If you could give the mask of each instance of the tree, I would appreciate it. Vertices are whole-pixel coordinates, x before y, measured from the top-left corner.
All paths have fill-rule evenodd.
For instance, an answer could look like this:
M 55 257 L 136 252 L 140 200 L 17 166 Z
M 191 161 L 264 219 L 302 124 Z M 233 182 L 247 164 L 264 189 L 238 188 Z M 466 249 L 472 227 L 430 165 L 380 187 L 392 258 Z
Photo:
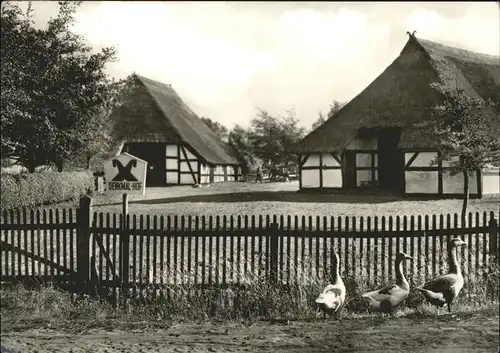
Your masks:
M 249 139 L 249 132 L 242 127 L 237 125 L 228 133 L 228 144 L 235 152 L 239 161 L 242 165 L 242 172 L 246 174 L 250 169 L 254 167 L 256 161 L 253 149 Z
M 1 88 L 2 92 L 1 101 L 2 153 L 4 157 L 11 158 L 18 164 L 23 165 L 32 173 L 38 165 L 54 163 L 62 170 L 62 161 L 73 156 L 83 149 L 89 140 L 87 127 L 93 124 L 89 122 L 102 108 L 102 97 L 109 95 L 111 88 L 104 66 L 115 59 L 115 49 L 106 47 L 100 52 L 91 54 L 91 48 L 85 45 L 84 39 L 70 31 L 70 26 L 74 20 L 73 16 L 80 2 L 60 2 L 58 17 L 49 20 L 44 29 L 35 29 L 32 19 L 32 11 L 30 6 L 24 15 L 16 4 L 3 4 L 1 15 Z
M 318 118 L 312 125 L 312 130 L 316 129 L 329 119 L 330 119 L 337 114 L 340 109 L 348 102 L 342 102 L 334 100 L 332 104 L 330 104 L 330 107 L 328 112 L 326 116 L 321 112 L 319 112 L 319 114 Z
M 338 113 L 342 108 L 344 106 L 348 103 L 347 102 L 343 102 L 335 100 L 334 100 L 332 104 L 330 104 L 330 108 L 327 114 L 327 119 L 330 119 Z
M 214 132 L 215 132 L 218 137 L 223 141 L 227 143 L 228 141 L 228 131 L 226 127 L 219 123 L 210 119 L 210 118 L 206 117 L 202 117 L 201 120 Z
M 131 87 L 129 85 L 132 75 L 123 80 L 111 80 L 107 82 L 108 90 L 100 95 L 101 103 L 97 109 L 90 112 L 88 119 L 83 120 L 84 126 L 80 126 L 81 136 L 81 148 L 77 151 L 77 155 L 83 157 L 88 170 L 91 166 L 91 161 L 93 157 L 107 158 L 110 151 L 113 141 L 109 133 L 109 118 L 115 108 L 122 103 L 121 98 L 123 98 L 126 90 Z
M 324 123 L 326 122 L 326 121 L 325 117 L 321 111 L 318 114 L 318 119 L 314 122 L 313 123 L 311 129 L 314 130 L 316 129 Z
M 264 164 L 270 166 L 271 168 L 281 164 L 287 164 L 295 160 L 295 156 L 292 152 L 292 147 L 305 135 L 305 129 L 298 126 L 298 121 L 293 110 L 289 110 L 286 117 L 274 117 L 264 110 L 259 109 L 258 117 L 252 120 L 249 135 L 249 140 L 256 156 L 264 161 Z
M 287 111 L 287 116 L 280 118 L 282 132 L 280 142 L 281 142 L 282 150 L 283 156 L 282 154 L 281 162 L 286 166 L 297 162 L 295 153 L 293 153 L 293 149 L 296 144 L 305 136 L 306 132 L 305 128 L 299 126 L 299 122 L 293 109 Z
M 469 178 L 473 173 L 489 164 L 498 162 L 500 155 L 500 136 L 498 116 L 499 106 L 490 101 L 486 101 L 481 98 L 472 98 L 466 95 L 463 89 L 458 88 L 450 89 L 440 84 L 432 83 L 432 87 L 444 97 L 443 104 L 435 106 L 429 120 L 415 124 L 418 132 L 426 139 L 430 141 L 436 141 L 439 150 L 438 157 L 432 161 L 434 165 L 443 161 L 448 161 L 450 165 L 449 175 L 463 174 L 463 201 L 461 215 L 465 220 L 469 196 Z

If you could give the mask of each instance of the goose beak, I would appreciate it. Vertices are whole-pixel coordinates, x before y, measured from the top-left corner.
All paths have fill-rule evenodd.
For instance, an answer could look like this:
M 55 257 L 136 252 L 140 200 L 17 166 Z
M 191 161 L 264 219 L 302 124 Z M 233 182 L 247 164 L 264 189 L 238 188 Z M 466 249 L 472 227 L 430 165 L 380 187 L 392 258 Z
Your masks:
M 407 255 L 405 258 L 406 259 L 411 261 L 409 262 L 413 262 L 413 258 L 412 257 Z

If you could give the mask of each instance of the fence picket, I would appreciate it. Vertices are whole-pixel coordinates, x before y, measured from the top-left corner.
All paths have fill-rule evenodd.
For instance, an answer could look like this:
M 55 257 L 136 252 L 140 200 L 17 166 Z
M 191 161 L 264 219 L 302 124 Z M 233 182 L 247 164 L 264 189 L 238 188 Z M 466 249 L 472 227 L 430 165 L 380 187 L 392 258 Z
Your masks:
M 414 279 L 415 277 L 415 266 L 413 265 L 413 261 L 415 261 L 415 237 L 411 237 L 410 240 L 410 255 L 412 258 L 412 264 L 410 265 L 411 271 L 410 270 L 411 278 Z M 413 231 L 415 230 L 415 217 L 412 215 L 410 218 L 410 230 Z M 407 246 L 407 240 L 405 236 L 405 252 L 408 251 Z M 416 253 L 419 254 L 419 252 Z
M 241 282 L 243 278 L 241 264 L 241 250 L 242 252 L 241 243 L 241 235 L 238 235 L 237 239 L 236 248 L 236 270 L 235 268 L 236 273 L 235 280 L 237 283 Z M 241 215 L 237 216 L 236 224 L 236 228 L 239 232 L 242 228 L 242 220 Z M 246 240 L 246 235 L 245 237 L 245 242 Z
M 322 277 L 323 281 L 326 281 L 328 277 L 328 266 L 327 259 L 328 261 L 327 237 L 327 233 L 328 227 L 327 222 L 327 218 L 325 215 L 323 218 L 322 236 L 323 234 L 322 241 L 322 251 L 323 257 L 322 268 L 323 266 Z
M 49 255 L 48 256 L 47 239 L 47 231 L 44 227 L 43 234 L 43 257 L 46 261 L 47 260 Z M 45 209 L 44 209 L 42 213 L 42 220 L 43 224 L 47 224 L 47 213 Z M 48 268 L 45 262 L 44 265 L 44 276 L 47 277 L 48 275 Z M 12 264 L 12 268 L 14 268 L 14 264 Z
M 23 244 L 24 244 L 23 248 L 26 253 L 29 251 L 28 242 L 28 232 L 27 230 L 23 230 Z M 30 259 L 29 258 L 29 257 L 25 255 L 24 258 L 25 259 L 24 264 L 24 276 L 28 276 L 29 274 L 28 270 L 29 268 L 29 261 L 34 261 Z M 27 216 L 27 212 L 26 208 L 23 208 L 22 213 L 22 224 L 28 224 Z M 59 257 L 58 260 L 58 264 L 60 260 L 60 258 Z
M 316 230 L 314 239 L 315 245 L 315 279 L 319 279 L 320 258 L 320 243 L 319 232 L 321 227 L 320 224 L 320 216 L 316 216 L 316 221 L 315 230 Z
M 195 237 L 194 238 L 194 282 L 195 284 L 199 284 L 199 240 L 204 238 L 197 236 Z M 194 221 L 194 229 L 197 235 L 199 235 L 198 234 L 200 230 L 200 219 L 198 215 L 196 215 Z
M 40 255 L 35 252 L 35 231 L 33 228 L 30 232 L 30 243 L 31 253 L 35 256 Z M 33 209 L 30 210 L 29 220 L 30 221 L 25 224 L 36 224 L 35 215 L 35 213 Z M 31 276 L 33 277 L 33 281 L 36 274 L 35 261 L 33 258 L 31 261 Z M 64 211 L 63 216 L 63 222 L 66 223 L 66 214 Z M 2 262 L 0 257 L 0 266 L 2 266 Z M 70 257 L 70 261 L 72 264 L 72 257 Z M 66 264 L 65 262 L 65 267 L 67 267 Z M 66 254 L 65 256 L 65 261 L 66 259 Z
M 379 254 L 379 241 L 378 243 L 379 237 L 375 235 L 374 242 L 374 263 L 373 261 L 374 269 L 374 276 L 378 284 L 378 278 L 380 277 L 379 268 L 379 261 L 380 263 Z M 378 218 L 376 215 L 373 220 L 374 222 L 374 231 L 377 232 L 378 230 Z
M 371 268 L 373 264 L 372 258 L 371 243 L 371 237 L 367 237 L 367 267 L 366 265 L 367 273 L 367 278 L 368 282 L 370 285 L 378 282 L 376 280 L 372 275 L 372 268 Z M 366 222 L 366 227 L 367 231 L 371 231 L 371 216 L 368 216 Z
M 298 263 L 299 255 L 298 257 L 299 251 L 299 237 L 295 235 L 294 240 L 294 267 L 295 277 L 297 281 L 299 277 L 299 261 Z M 297 215 L 295 215 L 294 218 L 294 229 L 296 232 L 299 228 L 299 219 Z
M 226 215 L 223 215 L 222 222 L 222 229 L 224 232 L 222 236 L 222 284 L 227 284 L 227 238 L 226 234 L 227 230 L 227 219 Z M 220 261 L 219 257 L 218 258 Z
M 164 268 L 164 257 L 165 249 L 164 244 L 165 234 L 165 220 L 164 215 L 160 215 L 160 229 L 161 233 L 160 238 L 160 245 L 159 254 L 160 260 L 159 258 L 160 264 L 160 276 L 159 281 L 161 286 L 163 286 L 164 282 L 164 273 L 165 275 Z M 159 293 L 163 294 L 163 291 Z
M 392 261 L 394 254 L 393 256 L 394 251 L 393 246 L 394 246 L 393 241 L 394 236 L 390 236 L 388 240 L 388 252 L 389 256 L 388 257 L 388 265 L 387 263 L 388 269 L 388 276 L 389 278 L 393 278 L 393 267 L 391 263 L 390 262 Z M 393 217 L 389 215 L 388 222 L 388 231 L 392 233 L 394 231 L 393 224 Z

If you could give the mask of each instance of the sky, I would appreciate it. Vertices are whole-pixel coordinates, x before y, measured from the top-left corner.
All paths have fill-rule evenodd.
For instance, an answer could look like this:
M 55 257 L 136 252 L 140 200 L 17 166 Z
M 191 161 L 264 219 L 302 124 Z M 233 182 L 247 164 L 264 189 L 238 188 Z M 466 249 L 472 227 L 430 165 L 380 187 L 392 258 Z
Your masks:
M 122 79 L 133 72 L 171 85 L 191 109 L 200 116 L 206 116 L 230 128 L 237 124 L 247 127 L 259 108 L 276 115 L 286 115 L 288 110 L 293 109 L 302 126 L 310 128 L 320 112 L 326 113 L 333 100 L 347 101 L 353 98 L 365 88 L 398 56 L 408 39 L 407 31 L 417 31 L 415 36 L 470 50 L 495 55 L 500 53 L 500 6 L 494 2 L 218 2 L 87 1 L 77 9 L 74 31 L 85 36 L 94 49 L 113 45 L 118 51 L 118 61 L 108 66 L 109 74 Z M 35 21 L 40 26 L 57 14 L 58 6 L 56 2 L 34 1 Z

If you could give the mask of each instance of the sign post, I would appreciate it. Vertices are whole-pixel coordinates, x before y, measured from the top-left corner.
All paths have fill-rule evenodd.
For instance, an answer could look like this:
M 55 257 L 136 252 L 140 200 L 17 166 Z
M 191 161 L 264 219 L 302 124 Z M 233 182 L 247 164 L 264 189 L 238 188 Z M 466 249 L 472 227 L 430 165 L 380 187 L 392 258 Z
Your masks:
M 121 193 L 125 192 L 130 193 L 139 193 L 143 195 L 145 194 L 146 184 L 147 162 L 128 153 L 125 152 L 104 163 L 104 171 L 107 189 L 108 192 L 117 192 Z

